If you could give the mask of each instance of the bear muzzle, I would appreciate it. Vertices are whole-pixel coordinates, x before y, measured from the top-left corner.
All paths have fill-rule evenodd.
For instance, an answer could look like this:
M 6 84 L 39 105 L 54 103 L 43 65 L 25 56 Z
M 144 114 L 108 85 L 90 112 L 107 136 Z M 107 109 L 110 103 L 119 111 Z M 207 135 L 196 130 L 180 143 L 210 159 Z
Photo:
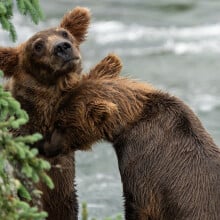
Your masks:
M 75 63 L 76 65 L 79 62 L 80 58 L 79 52 L 71 46 L 73 45 L 67 41 L 60 41 L 62 42 L 57 42 L 54 46 L 53 54 L 60 59 L 65 63 L 67 63 L 71 61 Z

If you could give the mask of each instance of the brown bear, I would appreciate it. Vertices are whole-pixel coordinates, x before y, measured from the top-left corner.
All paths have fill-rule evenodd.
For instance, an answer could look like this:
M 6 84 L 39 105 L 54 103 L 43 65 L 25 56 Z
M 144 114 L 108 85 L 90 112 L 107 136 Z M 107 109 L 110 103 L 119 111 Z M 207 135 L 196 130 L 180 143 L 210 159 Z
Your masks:
M 193 111 L 178 98 L 169 94 L 158 90 L 147 84 L 116 76 L 115 78 L 91 79 L 87 78 L 83 79 L 78 86 L 73 89 L 60 104 L 54 131 L 49 142 L 45 143 L 44 147 L 48 150 L 59 147 L 65 152 L 90 149 L 92 144 L 102 139 L 112 143 L 117 155 L 123 188 L 123 193 L 125 200 L 125 216 L 127 220 L 220 220 L 220 151 Z
M 57 27 L 38 32 L 28 40 L 15 48 L 10 48 L 0 47 L 0 67 L 4 72 L 5 76 L 9 78 L 6 88 L 11 91 L 13 96 L 21 103 L 21 107 L 26 110 L 29 116 L 29 122 L 17 130 L 13 131 L 14 135 L 24 135 L 39 132 L 46 138 L 51 124 L 54 124 L 54 120 L 59 102 L 68 90 L 76 84 L 80 77 L 79 75 L 82 69 L 81 64 L 81 56 L 79 46 L 85 39 L 90 21 L 90 13 L 88 9 L 80 7 L 76 7 L 62 18 L 60 25 Z M 75 174 L 74 153 L 67 155 L 62 155 L 48 160 L 51 164 L 51 169 L 48 174 L 52 179 L 55 185 L 54 190 L 49 190 L 43 183 L 39 186 L 43 193 L 42 199 L 43 209 L 48 212 L 48 219 L 55 220 L 60 220 L 77 219 L 78 205 L 74 183 Z M 57 164 L 61 165 L 61 170 L 56 167 Z

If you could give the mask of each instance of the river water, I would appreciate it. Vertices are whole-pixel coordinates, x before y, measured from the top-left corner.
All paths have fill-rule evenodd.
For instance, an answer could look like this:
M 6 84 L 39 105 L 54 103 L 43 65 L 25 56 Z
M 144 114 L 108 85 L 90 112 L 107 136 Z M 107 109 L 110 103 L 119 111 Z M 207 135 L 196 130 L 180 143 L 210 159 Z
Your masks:
M 83 44 L 82 49 L 85 70 L 87 70 L 110 52 L 115 52 L 121 57 L 124 64 L 123 75 L 149 82 L 156 87 L 167 91 L 183 99 L 197 113 L 204 125 L 213 137 L 216 143 L 220 146 L 220 47 L 220 0 L 119 0 L 66 0 L 58 1 L 41 1 L 46 18 L 40 25 L 36 26 L 23 17 L 16 13 L 13 21 L 19 36 L 16 44 L 25 40 L 38 30 L 57 25 L 60 19 L 65 12 L 78 5 L 90 8 L 92 13 L 92 24 L 88 36 L 88 40 Z M 87 201 L 90 215 L 102 219 L 106 216 L 113 216 L 123 212 L 123 205 L 122 192 L 116 157 L 110 145 L 106 143 L 100 143 L 94 147 L 91 152 L 77 152 L 77 185 L 80 202 Z M 0 45 L 14 45 L 8 39 L 8 34 L 0 30 Z

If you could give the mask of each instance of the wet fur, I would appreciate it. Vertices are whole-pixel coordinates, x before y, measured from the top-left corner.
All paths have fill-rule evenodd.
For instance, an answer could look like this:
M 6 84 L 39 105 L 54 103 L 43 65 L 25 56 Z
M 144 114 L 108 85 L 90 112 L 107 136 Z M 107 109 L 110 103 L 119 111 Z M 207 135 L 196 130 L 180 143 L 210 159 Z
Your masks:
M 118 163 L 122 181 L 125 204 L 125 216 L 127 220 L 220 220 L 220 151 L 197 117 L 190 108 L 177 98 L 167 93 L 159 91 L 147 84 L 120 77 L 89 80 L 89 77 L 82 80 L 62 102 L 57 115 L 56 129 L 52 135 L 51 142 L 44 144 L 49 148 L 57 148 L 56 140 L 59 140 L 59 147 L 66 152 L 90 149 L 93 143 L 103 139 L 112 143 L 118 158 Z

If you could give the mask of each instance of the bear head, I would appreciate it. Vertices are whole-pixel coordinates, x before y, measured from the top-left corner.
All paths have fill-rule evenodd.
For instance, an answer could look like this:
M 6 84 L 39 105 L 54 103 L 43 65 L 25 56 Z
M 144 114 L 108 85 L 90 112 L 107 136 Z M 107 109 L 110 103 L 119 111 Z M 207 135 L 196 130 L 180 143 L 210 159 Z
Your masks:
M 90 20 L 90 13 L 88 9 L 80 7 L 77 7 L 65 15 L 61 21 L 59 26 L 38 32 L 28 40 L 15 48 L 10 48 L 0 47 L 0 69 L 4 71 L 4 77 L 10 77 L 22 72 L 30 75 L 40 83 L 48 85 L 54 85 L 58 79 L 63 76 L 74 73 L 79 74 L 81 71 L 81 56 L 79 48 L 80 44 L 85 40 Z

